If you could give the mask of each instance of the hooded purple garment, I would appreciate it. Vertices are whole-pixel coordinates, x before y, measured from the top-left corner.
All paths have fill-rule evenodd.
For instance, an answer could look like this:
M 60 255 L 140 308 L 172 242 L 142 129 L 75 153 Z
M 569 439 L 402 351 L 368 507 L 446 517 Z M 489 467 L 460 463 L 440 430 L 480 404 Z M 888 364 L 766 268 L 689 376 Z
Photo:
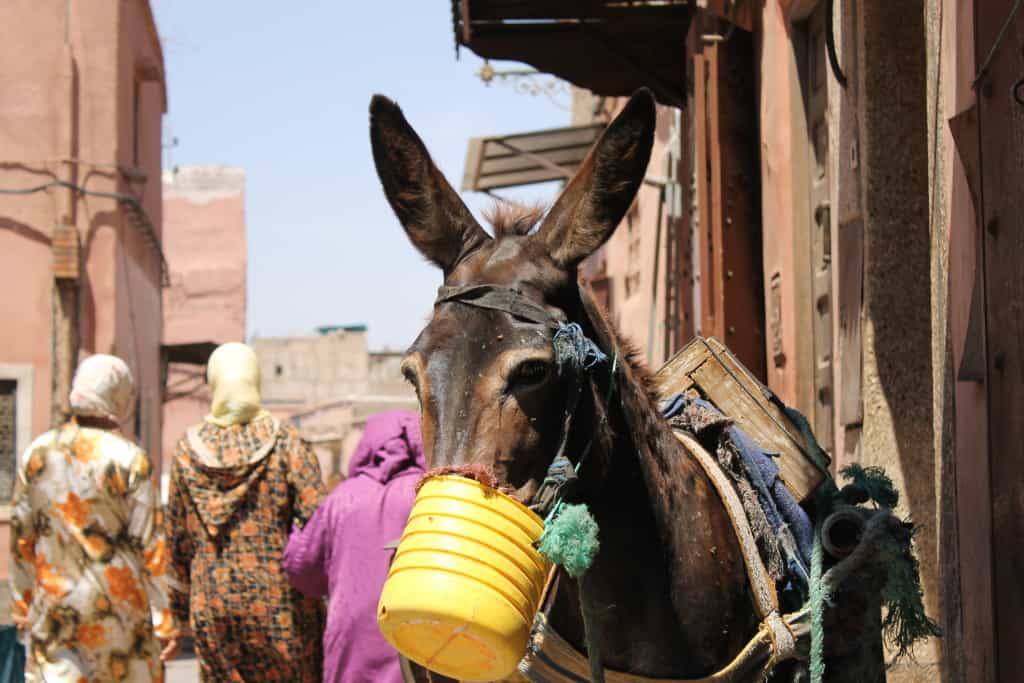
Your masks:
M 328 618 L 324 639 L 324 683 L 402 683 L 402 676 L 396 651 L 380 636 L 375 613 L 393 552 L 383 547 L 401 536 L 415 496 L 415 488 L 425 470 L 418 414 L 398 410 L 371 416 L 350 463 L 349 476 L 330 493 L 303 529 L 293 531 L 284 552 L 283 566 L 291 584 L 308 596 L 329 596 Z

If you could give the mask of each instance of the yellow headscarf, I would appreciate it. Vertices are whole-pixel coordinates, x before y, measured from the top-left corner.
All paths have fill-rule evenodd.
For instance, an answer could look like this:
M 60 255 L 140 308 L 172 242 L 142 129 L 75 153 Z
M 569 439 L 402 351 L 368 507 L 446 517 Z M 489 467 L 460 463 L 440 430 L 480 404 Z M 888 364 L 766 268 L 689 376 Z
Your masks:
M 212 393 L 211 412 L 204 418 L 208 422 L 221 426 L 244 424 L 268 414 L 261 406 L 260 384 L 261 380 L 259 365 L 257 357 L 253 350 L 244 344 L 232 342 L 221 345 L 211 355 L 208 362 L 207 377 Z

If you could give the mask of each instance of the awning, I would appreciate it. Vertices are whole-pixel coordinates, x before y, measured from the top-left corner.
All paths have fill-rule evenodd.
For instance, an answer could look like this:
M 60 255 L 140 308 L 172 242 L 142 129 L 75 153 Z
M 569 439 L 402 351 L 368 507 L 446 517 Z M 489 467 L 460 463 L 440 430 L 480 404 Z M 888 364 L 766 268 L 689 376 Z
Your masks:
M 488 59 L 521 61 L 603 96 L 628 96 L 641 86 L 648 86 L 662 104 L 684 107 L 686 99 L 686 37 L 693 10 L 689 0 L 562 0 L 555 2 L 540 0 L 453 0 L 453 18 L 456 43 L 467 47 L 480 56 Z
M 161 346 L 164 361 L 168 363 L 180 363 L 198 365 L 205 365 L 213 351 L 217 348 L 218 343 L 210 341 L 179 344 L 166 344 Z
M 481 191 L 571 178 L 604 127 L 604 124 L 592 124 L 499 136 L 473 138 L 469 140 L 462 186 L 462 191 Z

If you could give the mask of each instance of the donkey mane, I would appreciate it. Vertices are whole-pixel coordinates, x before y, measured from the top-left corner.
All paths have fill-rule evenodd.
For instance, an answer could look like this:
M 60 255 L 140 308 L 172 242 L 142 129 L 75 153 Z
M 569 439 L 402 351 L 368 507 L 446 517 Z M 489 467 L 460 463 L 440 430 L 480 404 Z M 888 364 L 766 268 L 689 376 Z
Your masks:
M 493 205 L 484 211 L 484 216 L 493 228 L 495 237 L 499 239 L 505 236 L 525 236 L 535 229 L 547 211 L 547 207 L 540 203 L 529 205 L 496 199 Z
M 650 415 L 660 421 L 660 413 L 657 408 L 660 396 L 652 373 L 635 344 L 624 337 L 620 332 L 614 322 L 609 319 L 594 299 L 587 285 L 581 284 L 579 288 L 583 311 L 599 338 L 600 345 L 610 356 L 617 356 L 620 370 L 638 388 L 637 397 L 650 411 Z

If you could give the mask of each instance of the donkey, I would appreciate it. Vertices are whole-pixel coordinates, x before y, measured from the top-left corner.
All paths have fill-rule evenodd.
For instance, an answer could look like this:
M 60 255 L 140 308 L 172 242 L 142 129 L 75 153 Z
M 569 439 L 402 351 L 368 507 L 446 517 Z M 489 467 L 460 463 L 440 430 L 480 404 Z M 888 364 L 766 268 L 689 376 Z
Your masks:
M 576 279 L 578 264 L 607 241 L 630 206 L 647 170 L 655 128 L 655 103 L 649 90 L 638 91 L 603 133 L 548 213 L 495 211 L 492 238 L 477 221 L 432 161 L 427 149 L 395 103 L 377 94 L 369 105 L 372 153 L 386 197 L 415 248 L 442 271 L 445 287 L 489 285 L 516 290 L 555 319 L 574 322 L 614 361 L 602 364 L 584 380 L 565 450 L 572 461 L 590 449 L 577 486 L 600 527 L 601 549 L 588 575 L 604 667 L 654 678 L 696 678 L 712 674 L 731 660 L 755 632 L 757 624 L 741 552 L 728 516 L 705 472 L 674 436 L 659 410 L 651 376 Z M 555 368 L 550 330 L 506 312 L 441 300 L 406 355 L 401 370 L 420 398 L 425 456 L 432 467 L 477 463 L 488 467 L 519 501 L 530 501 L 541 484 L 562 438 L 563 416 L 573 387 Z M 586 649 L 576 582 L 559 580 L 548 623 L 580 652 Z

